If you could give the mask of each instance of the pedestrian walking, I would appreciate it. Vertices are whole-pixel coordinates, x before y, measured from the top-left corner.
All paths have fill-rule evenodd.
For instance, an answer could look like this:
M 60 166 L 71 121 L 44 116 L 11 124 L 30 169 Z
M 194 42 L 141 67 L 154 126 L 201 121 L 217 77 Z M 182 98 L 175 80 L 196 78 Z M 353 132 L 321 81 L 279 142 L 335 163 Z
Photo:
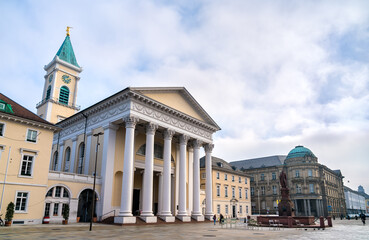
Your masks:
M 216 219 L 217 217 L 215 213 L 213 217 L 214 225 L 216 225 Z
M 365 224 L 366 217 L 365 214 L 362 213 L 360 216 L 363 223 L 364 226 Z

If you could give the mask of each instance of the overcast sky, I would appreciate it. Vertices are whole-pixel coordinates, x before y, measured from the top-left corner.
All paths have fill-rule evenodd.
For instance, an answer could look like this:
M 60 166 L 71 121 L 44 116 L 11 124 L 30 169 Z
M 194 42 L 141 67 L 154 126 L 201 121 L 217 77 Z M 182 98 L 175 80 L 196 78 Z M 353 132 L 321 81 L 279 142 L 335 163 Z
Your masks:
M 71 39 L 78 63 L 83 67 L 77 101 L 83 109 L 129 86 L 185 86 L 222 129 L 214 135 L 215 148 L 212 155 L 231 161 L 274 155 L 285 155 L 298 144 L 310 148 L 321 163 L 332 169 L 340 169 L 345 177 L 344 184 L 356 190 L 360 184 L 369 192 L 369 1 L 245 1 L 187 1 L 129 1 L 12 1 L 0 0 L 0 74 L 1 92 L 34 112 L 35 106 L 41 99 L 44 83 L 44 66 L 52 60 L 64 39 L 66 26 L 72 26 Z

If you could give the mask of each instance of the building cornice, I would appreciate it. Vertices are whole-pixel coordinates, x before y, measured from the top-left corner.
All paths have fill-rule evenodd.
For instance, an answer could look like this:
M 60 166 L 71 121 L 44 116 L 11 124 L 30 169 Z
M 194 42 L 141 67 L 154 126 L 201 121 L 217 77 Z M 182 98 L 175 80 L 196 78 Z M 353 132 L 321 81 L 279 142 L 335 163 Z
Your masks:
M 62 60 L 57 56 L 55 56 L 52 61 L 48 64 L 44 66 L 44 70 L 47 71 L 52 65 L 57 63 L 69 68 L 80 73 L 83 71 L 83 68 L 78 67 L 71 64 L 67 62 Z
M 23 124 L 30 125 L 36 127 L 42 128 L 50 130 L 55 131 L 59 130 L 60 128 L 56 126 L 43 123 L 16 116 L 3 113 L 0 113 L 0 119 L 10 120 L 16 122 Z

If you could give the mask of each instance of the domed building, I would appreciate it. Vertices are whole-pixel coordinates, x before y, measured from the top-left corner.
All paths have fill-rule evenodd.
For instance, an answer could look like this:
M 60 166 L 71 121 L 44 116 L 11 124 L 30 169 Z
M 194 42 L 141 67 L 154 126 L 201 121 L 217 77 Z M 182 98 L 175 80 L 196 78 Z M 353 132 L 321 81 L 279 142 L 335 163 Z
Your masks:
M 346 215 L 344 191 L 343 188 L 343 177 L 340 170 L 332 170 L 328 167 L 318 162 L 318 159 L 310 149 L 303 146 L 296 146 L 286 156 L 282 155 L 265 157 L 231 162 L 230 164 L 238 169 L 242 170 L 250 176 L 251 187 L 250 188 L 252 200 L 252 210 L 253 214 L 278 214 L 278 203 L 281 199 L 280 189 L 279 176 L 282 171 L 286 172 L 288 187 L 290 190 L 290 197 L 293 202 L 296 216 L 335 216 Z

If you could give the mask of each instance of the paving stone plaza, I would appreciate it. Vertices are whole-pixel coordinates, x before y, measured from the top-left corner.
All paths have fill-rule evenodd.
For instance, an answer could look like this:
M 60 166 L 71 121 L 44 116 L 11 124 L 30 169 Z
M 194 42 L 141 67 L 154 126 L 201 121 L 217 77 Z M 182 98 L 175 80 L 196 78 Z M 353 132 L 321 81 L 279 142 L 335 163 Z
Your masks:
M 114 225 L 94 224 L 92 233 L 88 231 L 90 225 L 86 224 L 52 225 L 39 225 L 33 226 L 27 225 L 7 227 L 0 228 L 0 239 L 4 240 L 29 239 L 99 239 L 174 239 L 249 239 L 346 239 L 353 239 L 358 240 L 365 239 L 369 239 L 369 225 L 363 226 L 360 220 L 334 220 L 334 228 L 326 228 L 325 230 L 311 229 L 290 229 L 272 230 L 266 227 L 256 230 L 249 230 L 236 228 L 230 229 L 222 228 L 217 224 L 215 227 L 211 222 L 201 223 L 168 224 L 129 226 L 118 226 Z

